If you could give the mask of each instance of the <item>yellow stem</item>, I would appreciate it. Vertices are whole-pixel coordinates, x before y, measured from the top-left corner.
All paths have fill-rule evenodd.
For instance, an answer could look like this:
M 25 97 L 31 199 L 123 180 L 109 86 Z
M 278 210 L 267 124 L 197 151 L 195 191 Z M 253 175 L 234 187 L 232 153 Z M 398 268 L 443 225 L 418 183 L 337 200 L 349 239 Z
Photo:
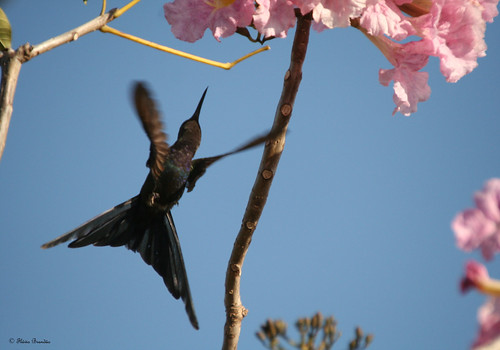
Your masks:
M 252 52 L 240 58 L 233 62 L 223 63 L 207 59 L 181 51 L 170 48 L 126 33 L 120 31 L 105 25 L 100 30 L 106 33 L 110 33 L 121 37 L 138 43 L 150 47 L 185 58 L 189 59 L 209 65 L 228 70 L 238 63 L 250 57 L 263 51 L 269 50 L 270 48 L 268 45 Z M 133 0 L 130 4 L 134 5 L 133 2 L 137 2 L 141 0 Z
M 252 52 L 247 54 L 229 64 L 232 66 L 230 68 L 244 60 L 261 52 L 265 51 L 270 50 L 270 46 L 266 45 L 266 46 L 260 48 Z
M 103 2 L 101 12 L 100 14 L 101 16 L 104 15 L 104 14 L 106 10 L 106 0 L 103 0 Z
M 484 293 L 488 295 L 496 297 L 500 297 L 500 280 L 490 279 L 486 281 L 480 281 L 478 284 L 478 289 Z
M 127 11 L 132 7 L 136 5 L 137 3 L 141 1 L 142 0 L 132 0 L 126 5 L 119 9 L 114 13 L 114 17 L 117 18 L 121 16 L 121 15 Z

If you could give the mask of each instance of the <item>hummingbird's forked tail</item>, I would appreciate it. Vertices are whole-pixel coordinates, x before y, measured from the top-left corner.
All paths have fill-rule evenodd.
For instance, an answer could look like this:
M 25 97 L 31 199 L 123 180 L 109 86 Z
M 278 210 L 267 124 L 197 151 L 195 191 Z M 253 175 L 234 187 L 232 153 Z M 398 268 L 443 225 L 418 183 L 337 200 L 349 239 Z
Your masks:
M 139 252 L 146 263 L 152 266 L 161 277 L 171 294 L 177 299 L 181 297 L 185 304 L 186 311 L 193 327 L 197 329 L 199 328 L 193 305 L 180 244 L 173 219 L 169 210 L 166 214 L 150 211 L 139 200 L 139 196 L 136 196 L 99 215 L 71 231 L 49 242 L 42 245 L 43 249 L 50 248 L 73 239 L 69 246 L 71 248 L 78 248 L 92 244 L 96 246 L 124 246 L 135 252 Z

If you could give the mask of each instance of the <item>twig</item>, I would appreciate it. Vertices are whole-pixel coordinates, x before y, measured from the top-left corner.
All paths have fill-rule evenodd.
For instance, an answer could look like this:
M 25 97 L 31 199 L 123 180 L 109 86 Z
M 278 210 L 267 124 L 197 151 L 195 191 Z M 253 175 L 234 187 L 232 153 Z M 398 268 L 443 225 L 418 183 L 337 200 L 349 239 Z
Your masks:
M 228 265 L 225 283 L 225 299 L 226 319 L 222 350 L 237 349 L 242 320 L 246 315 L 248 311 L 241 303 L 240 290 L 240 282 L 242 266 L 254 232 L 266 202 L 271 185 L 278 166 L 279 160 L 284 148 L 286 131 L 291 116 L 295 98 L 302 78 L 302 67 L 306 54 L 311 23 L 311 13 L 303 16 L 297 10 L 297 25 L 292 49 L 290 66 L 284 77 L 284 83 L 281 97 L 277 107 L 271 133 L 278 135 L 267 142 L 264 150 L 256 180 L 252 189 L 240 230 L 236 238 Z
M 8 131 L 13 110 L 13 102 L 18 78 L 22 63 L 17 59 L 13 58 L 2 61 L 2 81 L 0 89 L 0 161 L 5 145 Z
M 12 54 L 3 51 L 3 55 L 0 59 L 2 68 L 2 78 L 0 90 L 0 161 L 4 150 L 10 121 L 13 110 L 13 100 L 18 78 L 22 64 L 39 55 L 61 45 L 71 42 L 86 34 L 96 31 L 106 24 L 114 19 L 114 13 L 116 8 L 80 26 L 58 36 L 45 41 L 37 45 L 33 46 L 27 43 L 19 48 Z
M 106 24 L 117 18 L 137 4 L 141 0 L 132 0 L 120 9 L 113 9 L 104 14 L 106 7 L 106 0 L 103 0 L 103 4 L 100 16 L 78 27 L 56 37 L 52 38 L 37 45 L 32 46 L 28 43 L 22 46 L 13 54 L 10 52 L 0 52 L 0 65 L 2 68 L 2 80 L 0 88 L 0 160 L 1 160 L 5 146 L 8 129 L 13 109 L 13 100 L 21 65 L 33 58 L 56 47 L 76 40 L 83 35 L 99 30 L 105 33 L 110 33 L 156 49 L 176 55 L 210 65 L 228 70 L 247 58 L 266 50 L 270 50 L 270 46 L 266 46 L 252 52 L 232 62 L 223 63 L 207 59 L 193 55 L 145 40 L 129 34 L 124 33 L 108 26 Z M 11 67 L 10 72 L 6 72 L 7 67 Z M 8 84 L 14 84 L 10 86 L 5 86 Z
M 179 56 L 188 59 L 216 67 L 228 70 L 230 69 L 240 62 L 246 59 L 259 53 L 270 49 L 269 46 L 262 47 L 232 62 L 228 62 L 224 63 L 208 59 L 181 51 L 173 49 L 169 47 L 152 42 L 120 31 L 106 25 L 99 29 L 105 33 L 110 33 L 115 35 L 138 43 L 158 50 Z

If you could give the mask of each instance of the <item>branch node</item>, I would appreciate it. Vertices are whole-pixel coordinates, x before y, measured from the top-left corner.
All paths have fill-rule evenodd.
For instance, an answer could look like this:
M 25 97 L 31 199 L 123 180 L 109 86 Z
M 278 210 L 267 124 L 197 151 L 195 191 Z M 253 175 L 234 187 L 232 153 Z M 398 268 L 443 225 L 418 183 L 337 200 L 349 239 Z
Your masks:
M 244 307 L 243 305 L 241 308 L 242 318 L 243 316 L 243 318 L 247 316 L 249 311 L 249 310 Z
M 262 177 L 266 180 L 268 180 L 272 178 L 273 176 L 273 172 L 271 170 L 265 169 L 262 172 Z
M 257 224 L 256 222 L 251 221 L 247 221 L 245 224 L 246 228 L 250 230 L 252 230 L 256 228 Z
M 241 323 L 241 320 L 248 315 L 249 310 L 244 307 L 243 305 L 239 304 L 238 306 L 234 305 L 230 308 L 229 316 L 231 321 L 231 323 Z M 231 338 L 235 336 L 234 334 L 228 333 L 230 334 L 226 334 Z
M 11 58 L 10 59 L 14 57 L 16 52 L 11 48 L 9 48 L 2 51 L 0 51 L 0 59 L 5 57 L 7 59 Z
M 292 110 L 292 106 L 290 104 L 286 103 L 281 106 L 280 110 L 283 116 L 287 117 L 291 115 Z
M 232 264 L 231 267 L 232 272 L 236 273 L 235 274 L 235 275 L 240 276 L 241 274 L 241 269 L 240 265 L 236 264 Z
M 34 48 L 33 47 L 29 42 L 27 42 L 21 47 L 17 50 L 17 57 L 23 61 L 27 61 L 31 58 L 31 54 Z
M 291 74 L 290 70 L 288 69 L 285 74 L 284 79 L 285 81 L 289 79 Z

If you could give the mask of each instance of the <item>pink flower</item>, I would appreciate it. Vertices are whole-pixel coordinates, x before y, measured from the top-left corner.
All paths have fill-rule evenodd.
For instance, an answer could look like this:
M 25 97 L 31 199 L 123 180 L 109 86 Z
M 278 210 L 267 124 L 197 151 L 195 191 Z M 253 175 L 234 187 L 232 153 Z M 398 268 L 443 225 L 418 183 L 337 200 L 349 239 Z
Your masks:
M 385 1 L 369 0 L 367 3 L 367 7 L 363 13 L 360 20 L 361 26 L 365 28 L 369 34 L 375 36 L 382 35 L 386 35 L 396 40 L 404 40 L 407 36 L 415 34 L 415 31 L 411 23 L 407 18 L 392 1 Z
M 446 78 L 448 82 L 456 82 L 466 74 L 471 72 L 477 65 L 477 58 L 485 55 L 486 45 L 483 39 L 486 27 L 485 21 L 482 17 L 482 7 L 469 0 L 434 0 L 429 13 L 418 18 L 414 22 L 419 28 L 420 34 L 424 39 L 423 53 L 439 57 L 441 64 L 441 72 Z
M 485 266 L 473 260 L 467 262 L 465 269 L 465 275 L 462 279 L 460 283 L 460 288 L 463 294 L 473 288 L 481 290 L 482 286 L 488 283 L 490 279 L 488 272 Z
M 331 29 L 335 27 L 346 27 L 350 26 L 350 19 L 353 18 L 359 17 L 366 6 L 366 0 L 321 0 L 313 9 L 313 21 L 314 19 L 313 27 L 316 31 L 320 32 L 325 29 Z M 307 7 L 302 4 L 301 10 L 302 12 L 302 7 Z
M 293 0 L 294 4 L 299 8 L 302 14 L 303 15 L 304 15 L 310 12 L 319 4 L 321 0 Z
M 428 85 L 428 73 L 419 71 L 427 64 L 429 55 L 422 50 L 423 45 L 412 42 L 400 44 L 390 40 L 387 36 L 400 40 L 416 33 L 412 23 L 408 19 L 391 0 L 382 1 L 368 0 L 367 6 L 360 19 L 358 28 L 375 44 L 394 67 L 393 69 L 379 69 L 379 80 L 382 85 L 387 86 L 393 81 L 394 94 L 393 99 L 396 105 L 393 115 L 398 111 L 407 116 L 417 111 L 418 103 L 427 100 L 430 96 L 431 91 Z M 397 4 L 403 4 L 406 0 L 400 0 Z
M 500 179 L 490 179 L 485 185 L 482 191 L 476 192 L 474 196 L 475 202 L 477 207 L 482 210 L 486 217 L 491 220 L 495 222 L 500 223 Z
M 430 88 L 427 83 L 428 79 L 428 73 L 414 71 L 403 66 L 388 70 L 381 69 L 379 73 L 379 80 L 382 85 L 387 86 L 393 79 L 394 83 L 393 87 L 394 91 L 393 100 L 397 106 L 393 111 L 393 116 L 397 112 L 401 112 L 403 115 L 408 116 L 417 111 L 417 103 L 425 101 L 430 97 Z
M 400 112 L 407 116 L 416 111 L 418 103 L 427 100 L 430 96 L 430 88 L 428 84 L 428 73 L 419 71 L 426 65 L 429 56 L 437 56 L 440 60 L 441 72 L 449 82 L 455 82 L 475 68 L 479 57 L 485 56 L 486 47 L 484 36 L 487 22 L 492 22 L 494 17 L 498 15 L 497 7 L 499 0 L 175 0 L 164 5 L 165 16 L 175 36 L 182 40 L 193 42 L 203 37 L 205 31 L 209 27 L 217 40 L 234 34 L 238 27 L 246 27 L 252 25 L 265 37 L 286 37 L 288 30 L 295 25 L 295 6 L 304 14 L 312 12 L 313 28 L 319 32 L 325 29 L 354 26 L 362 31 L 383 53 L 394 66 L 393 69 L 379 71 L 379 81 L 386 86 L 394 81 L 394 93 L 393 97 L 396 107 L 393 113 Z M 412 36 L 418 36 L 423 39 L 416 41 L 407 41 Z M 404 44 L 391 41 L 407 40 Z
M 491 260 L 496 250 L 496 245 L 492 239 L 492 233 L 495 229 L 495 223 L 485 217 L 481 210 L 474 208 L 472 209 L 467 209 L 457 215 L 452 223 L 452 228 L 455 233 L 456 242 L 458 247 L 463 250 L 469 252 L 475 249 L 481 248 L 483 256 L 488 260 Z
M 483 257 L 487 260 L 491 260 L 496 252 L 500 252 L 500 179 L 491 179 L 485 185 L 483 190 L 476 192 L 474 196 L 477 208 L 467 209 L 457 215 L 452 222 L 452 228 L 455 233 L 456 242 L 458 247 L 466 251 L 471 251 L 475 249 L 481 249 Z
M 479 331 L 477 336 L 472 346 L 475 349 L 495 342 L 500 339 L 500 281 L 496 280 L 490 278 L 484 265 L 471 260 L 467 262 L 465 270 L 465 276 L 461 281 L 461 289 L 463 293 L 473 288 L 483 293 L 489 295 L 487 302 L 478 310 Z
M 500 297 L 490 297 L 481 307 L 478 311 L 479 332 L 472 346 L 475 349 L 491 344 L 495 342 L 497 345 L 500 338 Z
M 498 0 L 479 0 L 480 5 L 481 3 L 482 9 L 482 18 L 487 22 L 493 22 L 493 18 L 497 16 L 499 12 L 498 11 L 497 7 L 499 2 Z
M 237 27 L 245 27 L 250 25 L 255 8 L 253 0 L 174 0 L 174 2 L 164 4 L 164 11 L 165 17 L 171 26 L 172 33 L 179 39 L 190 42 L 194 42 L 202 37 L 206 29 L 210 28 L 216 40 L 220 41 L 221 37 L 227 37 L 235 33 Z
M 382 85 L 387 86 L 394 80 L 394 92 L 393 99 L 396 105 L 393 115 L 398 111 L 407 116 L 417 111 L 417 104 L 428 99 L 431 92 L 430 88 L 427 83 L 428 79 L 428 72 L 418 72 L 428 63 L 428 55 L 420 54 L 415 48 L 414 43 L 410 42 L 406 44 L 395 43 L 383 35 L 373 36 L 367 34 L 365 28 L 360 28 L 367 36 L 380 50 L 395 68 L 387 70 L 381 69 L 379 72 L 379 80 Z
M 359 25 L 354 25 L 359 29 L 376 45 L 394 66 L 394 69 L 387 70 L 381 69 L 379 73 L 379 81 L 386 86 L 394 80 L 394 100 L 396 107 L 393 114 L 398 111 L 407 116 L 416 111 L 418 102 L 428 100 L 431 90 L 427 84 L 428 74 L 419 71 L 427 62 L 429 56 L 438 56 L 441 62 L 441 72 L 449 82 L 455 82 L 477 66 L 477 58 L 485 55 L 486 45 L 483 39 L 487 20 L 491 21 L 498 13 L 495 8 L 499 0 L 440 0 L 413 2 L 406 0 L 366 0 L 366 6 L 359 20 Z M 388 37 L 400 41 L 412 35 L 419 35 L 423 40 L 409 42 L 402 45 L 391 41 Z M 413 18 L 403 15 L 398 6 L 412 14 Z M 416 60 L 425 64 L 415 65 Z
M 253 20 L 255 27 L 260 33 L 266 37 L 275 37 L 282 38 L 286 37 L 288 29 L 295 25 L 296 18 L 294 9 L 294 5 L 291 0 L 257 0 L 258 8 L 253 16 Z

